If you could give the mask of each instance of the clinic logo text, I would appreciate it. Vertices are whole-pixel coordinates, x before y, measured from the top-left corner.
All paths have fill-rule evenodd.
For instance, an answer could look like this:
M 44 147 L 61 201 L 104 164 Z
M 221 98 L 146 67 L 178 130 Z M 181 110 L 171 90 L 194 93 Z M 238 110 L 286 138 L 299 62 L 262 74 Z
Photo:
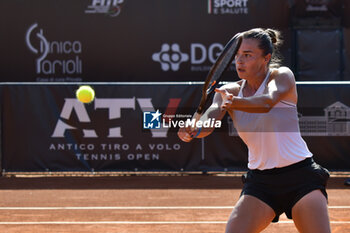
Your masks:
M 81 81 L 81 77 L 75 77 L 82 75 L 82 61 L 80 55 L 82 52 L 82 43 L 76 40 L 74 41 L 58 41 L 50 40 L 46 37 L 42 28 L 39 28 L 37 23 L 33 23 L 28 29 L 26 33 L 25 40 L 27 46 L 30 51 L 38 56 L 35 61 L 36 73 L 38 75 L 44 75 L 47 79 L 41 77 L 37 78 L 37 81 L 59 81 L 57 80 L 49 80 L 49 77 L 54 78 L 51 76 L 63 75 L 76 76 L 68 80 L 58 80 L 61 81 Z

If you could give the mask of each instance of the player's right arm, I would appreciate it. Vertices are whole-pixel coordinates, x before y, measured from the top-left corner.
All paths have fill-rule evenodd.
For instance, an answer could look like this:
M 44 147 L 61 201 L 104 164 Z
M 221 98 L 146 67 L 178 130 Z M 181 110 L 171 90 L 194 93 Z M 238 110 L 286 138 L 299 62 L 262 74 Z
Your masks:
M 222 105 L 227 99 L 224 100 L 220 93 L 215 93 L 212 104 L 210 106 L 202 115 L 199 120 L 204 122 L 205 121 L 211 119 L 215 121 L 220 120 L 225 116 L 226 110 L 221 107 Z M 215 127 L 205 127 L 200 128 L 184 127 L 179 129 L 178 136 L 182 141 L 186 142 L 190 142 L 194 138 L 201 138 L 205 137 L 209 135 L 214 131 Z M 230 93 L 232 93 L 231 95 L 227 95 L 226 98 L 231 99 L 238 93 L 239 87 L 238 83 L 231 83 L 220 87 L 220 90 L 225 90 Z M 196 118 L 196 112 L 192 119 Z

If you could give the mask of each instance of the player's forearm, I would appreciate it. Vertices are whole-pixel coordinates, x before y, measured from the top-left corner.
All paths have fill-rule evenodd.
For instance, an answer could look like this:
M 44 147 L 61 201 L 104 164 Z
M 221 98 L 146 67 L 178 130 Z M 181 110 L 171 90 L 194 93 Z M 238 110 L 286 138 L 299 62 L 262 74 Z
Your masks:
M 227 112 L 222 110 L 216 105 L 212 105 L 212 106 L 208 108 L 206 112 L 203 114 L 199 120 L 200 121 L 202 121 L 198 124 L 202 126 L 196 128 L 197 135 L 196 138 L 202 138 L 207 136 L 211 134 L 216 128 L 220 128 L 221 126 L 221 120 L 225 114 Z M 200 130 L 199 132 L 199 128 L 201 128 Z
M 232 102 L 230 109 L 253 113 L 266 113 L 270 111 L 273 106 L 274 106 L 275 102 L 271 96 L 266 94 L 266 95 L 247 97 L 235 97 Z

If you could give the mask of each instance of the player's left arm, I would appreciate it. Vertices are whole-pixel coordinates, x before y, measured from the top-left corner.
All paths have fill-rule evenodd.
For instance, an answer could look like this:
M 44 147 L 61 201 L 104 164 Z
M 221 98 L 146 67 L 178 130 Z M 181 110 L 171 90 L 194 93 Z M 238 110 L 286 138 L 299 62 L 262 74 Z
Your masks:
M 292 72 L 289 68 L 285 67 L 281 67 L 275 70 L 274 70 L 267 85 L 266 91 L 261 95 L 257 96 L 245 97 L 234 97 L 232 101 L 224 103 L 222 106 L 224 109 L 237 110 L 254 113 L 264 113 L 268 112 L 272 109 L 275 104 L 284 99 L 288 96 L 291 96 L 295 90 L 295 80 L 294 76 Z
M 178 135 L 178 136 L 182 141 L 187 142 L 188 142 L 195 138 L 201 138 L 205 137 L 209 135 L 213 132 L 215 128 L 213 127 L 200 127 L 200 128 L 189 126 L 187 127 L 179 128 Z M 203 122 L 211 119 L 215 121 L 216 120 L 220 121 L 224 116 L 226 112 L 225 110 L 221 108 L 222 102 L 222 97 L 217 93 L 216 92 L 213 98 L 213 102 L 200 118 L 201 119 L 198 120 Z M 196 116 L 193 116 L 192 120 L 194 120 Z
M 224 101 L 228 99 L 232 99 L 235 94 L 236 96 L 239 90 L 239 85 L 240 81 L 236 83 L 230 83 L 223 86 L 219 88 L 221 90 L 227 93 L 227 95 L 221 95 L 218 93 L 214 93 L 213 101 L 209 108 L 202 115 L 199 120 L 203 122 L 208 120 L 215 121 L 221 121 L 226 114 L 226 110 L 221 107 Z M 215 129 L 215 125 L 213 125 L 208 127 L 196 128 L 189 127 L 185 128 L 179 128 L 178 135 L 180 139 L 186 142 L 190 141 L 194 138 L 202 138 L 207 136 L 211 134 Z

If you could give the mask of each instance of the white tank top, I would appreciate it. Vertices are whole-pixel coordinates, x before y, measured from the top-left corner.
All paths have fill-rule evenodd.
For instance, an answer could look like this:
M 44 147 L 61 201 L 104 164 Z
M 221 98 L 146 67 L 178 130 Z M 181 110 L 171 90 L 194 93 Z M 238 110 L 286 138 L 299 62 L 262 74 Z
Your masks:
M 297 109 L 295 104 L 284 101 L 280 101 L 267 113 L 249 113 L 241 111 L 233 111 L 232 119 L 239 135 L 248 147 L 248 168 L 262 170 L 287 166 L 300 161 L 308 157 L 312 157 L 312 153 L 309 150 L 305 142 L 302 138 L 300 134 Z M 267 80 L 269 79 L 270 71 L 254 95 L 255 96 L 262 95 L 266 87 Z M 246 83 L 244 79 L 238 95 L 238 96 L 243 98 L 243 89 Z

